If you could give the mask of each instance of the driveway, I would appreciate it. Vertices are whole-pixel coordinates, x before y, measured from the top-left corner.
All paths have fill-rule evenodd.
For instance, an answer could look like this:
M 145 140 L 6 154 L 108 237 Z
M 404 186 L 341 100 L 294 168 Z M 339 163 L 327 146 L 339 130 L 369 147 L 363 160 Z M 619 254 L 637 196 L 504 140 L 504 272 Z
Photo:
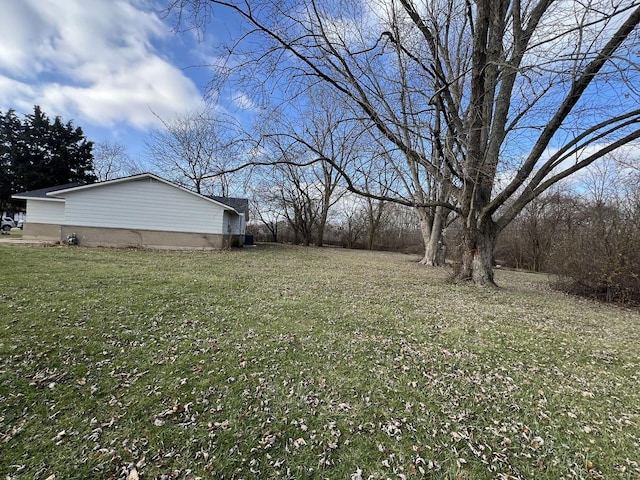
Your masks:
M 0 234 L 0 244 L 32 245 L 36 245 L 51 244 L 51 242 L 42 241 L 34 240 L 24 240 L 21 234 L 10 233 L 8 234 Z M 22 232 L 18 229 L 13 229 L 12 232 Z

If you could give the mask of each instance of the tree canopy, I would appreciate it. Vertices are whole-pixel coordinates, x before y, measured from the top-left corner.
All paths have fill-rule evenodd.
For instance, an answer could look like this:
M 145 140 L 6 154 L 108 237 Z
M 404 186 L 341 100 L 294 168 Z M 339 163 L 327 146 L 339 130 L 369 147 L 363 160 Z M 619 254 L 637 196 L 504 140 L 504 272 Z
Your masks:
M 80 127 L 75 127 L 71 121 L 64 123 L 58 115 L 52 122 L 39 106 L 34 106 L 33 113 L 27 115 L 21 120 L 12 108 L 5 113 L 0 112 L 0 202 L 4 210 L 15 206 L 10 197 L 15 193 L 74 182 L 83 183 L 90 183 L 96 180 L 93 170 L 92 142 L 87 140 Z

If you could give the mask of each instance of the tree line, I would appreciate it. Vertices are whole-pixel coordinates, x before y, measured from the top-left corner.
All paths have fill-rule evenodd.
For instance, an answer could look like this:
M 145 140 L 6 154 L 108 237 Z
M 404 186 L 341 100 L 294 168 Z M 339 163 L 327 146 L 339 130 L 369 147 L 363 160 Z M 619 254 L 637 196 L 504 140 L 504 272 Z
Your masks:
M 496 249 L 496 257 L 504 266 L 548 273 L 554 286 L 564 291 L 602 300 L 636 305 L 640 305 L 640 170 L 622 162 L 611 160 L 594 166 L 585 172 L 581 182 L 569 188 L 558 189 L 539 197 L 530 204 L 502 235 Z

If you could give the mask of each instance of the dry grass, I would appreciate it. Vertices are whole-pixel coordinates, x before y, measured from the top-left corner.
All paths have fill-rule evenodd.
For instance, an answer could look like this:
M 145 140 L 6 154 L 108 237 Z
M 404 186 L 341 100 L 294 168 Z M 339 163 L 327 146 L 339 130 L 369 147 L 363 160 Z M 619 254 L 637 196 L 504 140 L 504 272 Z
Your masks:
M 640 313 L 568 297 L 547 289 L 545 276 L 499 270 L 496 281 L 505 287 L 497 291 L 447 283 L 448 272 L 418 266 L 412 257 L 392 254 L 260 245 L 257 249 L 217 253 L 160 252 L 0 246 L 5 272 L 0 281 L 3 310 L 0 327 L 0 476 L 7 478 L 258 478 L 431 478 L 435 479 L 530 478 L 640 478 Z

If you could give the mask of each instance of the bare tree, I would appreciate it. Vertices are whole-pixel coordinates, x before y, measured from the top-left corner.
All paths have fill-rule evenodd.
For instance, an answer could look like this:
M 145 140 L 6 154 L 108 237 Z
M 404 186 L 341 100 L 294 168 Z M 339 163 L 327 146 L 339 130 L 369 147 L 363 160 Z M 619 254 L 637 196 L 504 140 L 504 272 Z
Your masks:
M 336 205 L 337 217 L 336 228 L 343 246 L 347 248 L 355 248 L 358 242 L 365 233 L 366 229 L 366 213 L 363 198 L 352 194 L 348 194 L 343 196 L 340 202 Z
M 570 193 L 562 193 L 559 188 L 539 196 L 527 205 L 515 220 L 503 231 L 498 242 L 496 250 L 496 257 L 502 265 L 538 271 L 548 271 L 549 262 L 556 244 L 560 241 L 572 224 L 576 222 L 579 216 L 578 200 Z
M 304 169 L 291 164 L 279 164 L 274 167 L 275 173 L 272 178 L 277 178 L 276 187 L 272 190 L 273 199 L 278 202 L 284 217 L 294 233 L 294 243 L 309 246 L 314 238 L 314 234 L 317 230 L 322 210 L 322 202 L 314 185 L 309 182 L 305 175 L 310 173 Z
M 250 201 L 251 218 L 253 219 L 252 226 L 259 231 L 264 228 L 269 237 L 270 241 L 278 242 L 278 238 L 279 225 L 284 219 L 280 205 L 279 198 L 273 194 L 273 184 L 270 180 L 268 183 L 255 185 L 252 189 L 252 197 Z
M 94 162 L 94 171 L 99 181 L 105 181 L 120 177 L 144 172 L 143 167 L 129 157 L 126 146 L 117 142 L 108 140 L 95 143 L 93 148 Z
M 178 115 L 170 121 L 159 118 L 164 127 L 153 130 L 146 141 L 147 151 L 153 165 L 160 175 L 180 185 L 194 190 L 199 194 L 229 196 L 235 174 L 229 173 L 236 165 L 240 156 L 240 130 L 234 119 L 226 115 L 208 110 L 204 110 Z
M 638 99 L 637 28 L 640 21 L 640 6 L 638 0 L 566 2 L 551 0 L 478 0 L 474 2 L 405 0 L 364 2 L 357 0 L 257 0 L 250 3 L 221 0 L 175 0 L 170 4 L 176 12 L 216 13 L 216 9 L 226 9 L 242 18 L 253 29 L 228 48 L 242 72 L 241 80 L 254 80 L 265 94 L 277 93 L 290 102 L 296 102 L 300 92 L 319 82 L 331 88 L 377 130 L 379 139 L 400 151 L 420 165 L 446 196 L 430 195 L 419 207 L 441 207 L 454 211 L 461 219 L 462 259 L 458 279 L 470 279 L 477 284 L 493 285 L 493 252 L 499 233 L 535 198 L 555 184 L 619 148 L 640 139 Z M 224 76 L 233 76 L 237 70 L 228 65 Z
M 312 172 L 315 177 L 315 187 L 318 191 L 320 206 L 320 212 L 317 220 L 315 245 L 319 247 L 323 246 L 323 240 L 329 212 L 342 195 L 343 191 L 338 189 L 342 176 L 340 172 L 344 170 L 354 156 L 358 154 L 359 133 L 354 127 L 353 122 L 346 121 L 345 113 L 332 91 L 327 92 L 322 89 L 315 89 L 303 113 L 303 120 L 298 124 L 302 126 L 302 131 L 295 132 L 295 138 L 312 153 L 332 160 L 319 162 L 313 165 Z
M 412 207 L 390 202 L 386 204 L 381 217 L 376 234 L 376 248 L 407 251 L 412 250 L 419 246 L 420 239 L 425 240 L 422 236 L 422 226 L 419 219 L 416 216 L 415 211 Z
M 381 200 L 365 196 L 365 211 L 366 217 L 367 249 L 373 250 L 375 241 L 379 233 L 383 226 L 384 215 L 387 211 L 386 207 L 389 203 Z
M 585 181 L 575 187 L 574 199 L 577 207 L 575 217 L 556 238 L 548 271 L 556 274 L 553 284 L 568 292 L 609 301 L 640 305 L 640 218 L 640 190 L 637 176 L 632 185 L 625 185 L 625 180 L 620 178 L 622 172 L 615 167 L 622 165 L 610 159 L 606 168 L 592 168 L 585 176 Z
M 309 246 L 316 237 L 319 223 L 323 209 L 323 186 L 317 182 L 316 162 L 306 162 L 302 159 L 307 158 L 309 151 L 295 140 L 285 143 L 286 136 L 269 138 L 268 156 L 274 156 L 273 164 L 270 160 L 262 163 L 268 164 L 254 178 L 260 178 L 258 189 L 260 194 L 256 201 L 262 203 L 257 207 L 265 213 L 265 219 L 283 218 L 294 234 L 293 243 Z
M 398 195 L 400 191 L 404 186 L 402 168 L 402 161 L 394 159 L 392 153 L 382 149 L 378 151 L 375 147 L 365 156 L 365 160 L 359 168 L 361 174 L 361 178 L 358 190 L 363 198 L 363 214 L 365 218 L 366 245 L 367 249 L 372 250 L 380 232 L 384 229 L 390 204 L 385 198 Z
M 262 137 L 263 163 L 268 164 L 284 161 L 295 167 L 290 155 L 282 155 L 278 153 L 293 148 L 299 149 L 295 159 L 304 170 L 303 176 L 315 192 L 314 197 L 321 207 L 315 227 L 315 245 L 319 247 L 323 245 L 325 230 L 331 209 L 345 192 L 343 180 L 346 172 L 361 154 L 363 149 L 362 138 L 365 132 L 360 122 L 352 118 L 333 91 L 317 86 L 305 93 L 306 100 L 297 113 L 293 114 L 294 108 L 288 108 L 287 115 L 274 115 L 274 111 L 269 111 L 267 119 L 261 122 L 262 126 L 259 131 Z

